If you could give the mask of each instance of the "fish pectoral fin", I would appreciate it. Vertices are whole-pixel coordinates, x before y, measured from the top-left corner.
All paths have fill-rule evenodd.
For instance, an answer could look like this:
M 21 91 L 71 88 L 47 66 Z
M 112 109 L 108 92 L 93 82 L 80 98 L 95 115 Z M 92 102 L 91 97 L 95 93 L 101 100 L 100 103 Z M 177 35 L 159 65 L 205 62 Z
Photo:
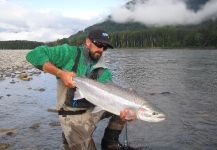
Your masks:
M 83 92 L 82 94 L 81 90 L 78 89 L 78 92 L 80 96 L 80 100 L 82 98 L 85 98 Z
M 98 106 L 95 106 L 95 107 L 92 111 L 92 113 L 97 113 L 103 110 L 105 110 Z

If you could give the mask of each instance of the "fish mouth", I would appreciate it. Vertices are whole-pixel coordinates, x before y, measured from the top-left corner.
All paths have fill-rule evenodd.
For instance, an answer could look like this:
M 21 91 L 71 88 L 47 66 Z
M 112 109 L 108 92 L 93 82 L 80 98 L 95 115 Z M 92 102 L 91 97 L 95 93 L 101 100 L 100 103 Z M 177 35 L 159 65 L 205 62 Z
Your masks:
M 166 119 L 165 115 L 163 114 L 159 114 L 156 118 L 157 121 L 158 119 L 158 122 L 163 121 Z

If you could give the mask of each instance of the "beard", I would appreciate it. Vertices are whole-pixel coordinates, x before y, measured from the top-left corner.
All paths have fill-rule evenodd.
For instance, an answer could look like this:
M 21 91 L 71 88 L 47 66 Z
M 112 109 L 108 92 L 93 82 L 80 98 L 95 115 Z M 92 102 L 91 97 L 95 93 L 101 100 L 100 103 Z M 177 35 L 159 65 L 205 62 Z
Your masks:
M 90 50 L 90 56 L 93 60 L 97 60 L 96 61 L 100 59 L 102 55 L 102 52 L 91 52 Z

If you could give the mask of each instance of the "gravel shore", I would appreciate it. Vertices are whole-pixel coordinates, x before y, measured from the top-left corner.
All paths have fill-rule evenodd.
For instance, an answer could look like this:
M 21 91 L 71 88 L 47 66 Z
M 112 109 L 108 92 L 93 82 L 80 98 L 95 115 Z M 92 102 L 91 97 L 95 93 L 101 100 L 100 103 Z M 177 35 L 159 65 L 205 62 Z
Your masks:
M 40 74 L 41 72 L 40 70 L 36 69 L 28 62 L 27 61 L 25 57 L 26 57 L 26 54 L 30 51 L 28 50 L 0 50 L 0 80 L 3 80 L 8 77 L 9 78 L 19 78 L 23 80 L 31 80 L 31 76 L 34 74 Z

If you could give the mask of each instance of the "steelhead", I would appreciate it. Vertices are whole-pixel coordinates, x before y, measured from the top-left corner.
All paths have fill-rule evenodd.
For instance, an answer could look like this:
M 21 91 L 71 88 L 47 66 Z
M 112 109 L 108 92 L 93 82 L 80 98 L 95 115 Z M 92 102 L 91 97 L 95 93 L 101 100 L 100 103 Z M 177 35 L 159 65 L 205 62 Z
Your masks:
M 111 83 L 101 83 L 94 80 L 83 77 L 74 77 L 74 80 L 79 91 L 84 98 L 95 105 L 100 107 L 102 109 L 117 115 L 121 115 L 120 114 L 121 111 L 127 108 L 129 108 L 134 111 L 138 119 L 149 122 L 160 122 L 164 120 L 165 120 L 165 116 L 159 109 L 155 107 L 149 102 L 145 100 L 145 99 L 134 92 Z

